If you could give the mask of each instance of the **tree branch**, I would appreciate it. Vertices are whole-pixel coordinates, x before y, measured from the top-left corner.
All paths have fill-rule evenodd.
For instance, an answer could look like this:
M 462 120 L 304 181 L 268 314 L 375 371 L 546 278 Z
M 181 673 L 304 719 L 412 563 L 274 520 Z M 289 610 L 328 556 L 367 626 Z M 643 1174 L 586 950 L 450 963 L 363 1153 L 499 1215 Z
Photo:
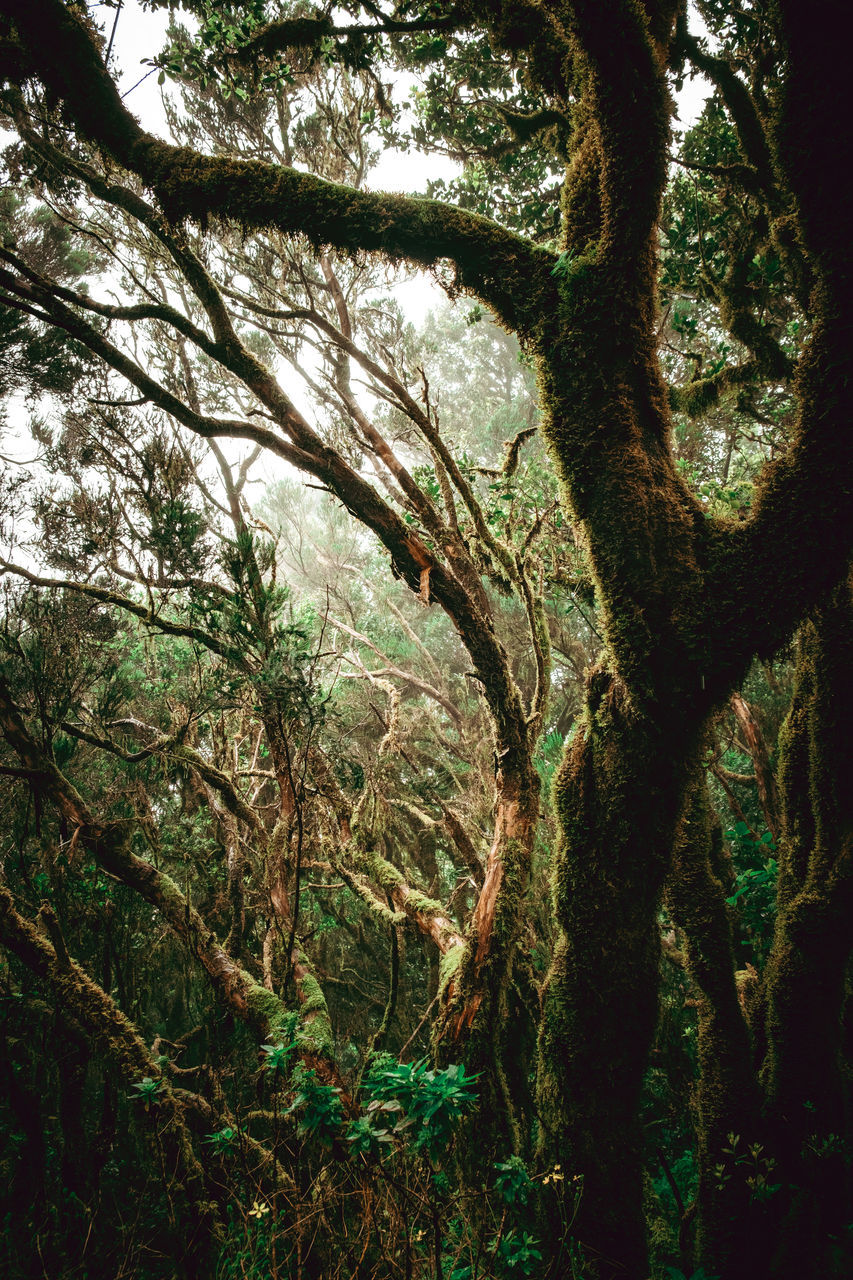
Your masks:
M 460 285 L 482 297 L 511 328 L 522 329 L 535 321 L 544 302 L 557 296 L 550 274 L 554 257 L 484 218 L 435 201 L 357 191 L 287 167 L 207 156 L 163 142 L 144 132 L 123 104 L 91 38 L 75 14 L 58 0 L 10 0 L 5 9 L 17 28 L 27 58 L 46 87 L 60 98 L 82 134 L 155 190 L 168 217 L 173 221 L 189 218 L 203 223 L 210 217 L 235 219 L 247 230 L 273 226 L 286 233 L 303 233 L 316 248 L 328 244 L 347 251 L 376 251 L 393 260 L 405 259 L 427 268 L 448 257 L 454 263 Z M 61 60 L 51 52 L 63 48 Z

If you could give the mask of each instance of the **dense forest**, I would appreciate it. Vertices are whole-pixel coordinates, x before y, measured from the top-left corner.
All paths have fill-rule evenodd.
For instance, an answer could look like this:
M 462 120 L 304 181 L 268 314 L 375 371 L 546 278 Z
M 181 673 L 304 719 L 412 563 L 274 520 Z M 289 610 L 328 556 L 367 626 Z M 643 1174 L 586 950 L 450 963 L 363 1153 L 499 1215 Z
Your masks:
M 155 136 L 137 118 L 112 52 L 123 4 L 6 0 L 0 6 L 0 427 L 0 1269 L 6 1277 L 252 1280 L 807 1280 L 853 1273 L 853 745 L 851 233 L 853 81 L 844 67 L 840 0 L 367 0 L 349 4 L 148 0 L 139 30 L 170 12 L 169 32 L 135 53 L 163 88 L 164 125 Z M 386 154 L 444 158 L 422 195 L 383 194 L 372 175 Z M 407 317 L 403 283 L 422 271 L 444 292 L 424 321 Z M 691 80 L 707 88 L 702 114 L 685 128 L 675 105 Z

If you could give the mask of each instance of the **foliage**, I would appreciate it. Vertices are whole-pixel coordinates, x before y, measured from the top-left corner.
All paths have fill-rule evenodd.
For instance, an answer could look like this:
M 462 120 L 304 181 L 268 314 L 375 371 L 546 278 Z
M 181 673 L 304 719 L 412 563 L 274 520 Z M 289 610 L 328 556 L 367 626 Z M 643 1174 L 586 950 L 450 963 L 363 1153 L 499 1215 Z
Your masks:
M 0 394 L 6 439 L 26 420 L 31 441 L 13 442 L 0 492 L 0 813 L 0 1167 L 12 1206 L 0 1227 L 3 1274 L 301 1276 L 484 1280 L 521 1276 L 796 1277 L 849 1271 L 850 916 L 849 591 L 849 357 L 844 328 L 851 197 L 834 138 L 849 125 L 845 80 L 830 72 L 832 28 L 788 5 L 565 3 L 338 5 L 191 0 L 171 11 L 166 49 L 142 51 L 163 88 L 169 143 L 142 134 L 114 87 L 110 32 L 98 33 L 98 5 L 9 2 L 0 16 L 0 112 L 9 131 L 0 197 Z M 374 162 L 386 147 L 449 159 L 457 167 L 418 199 L 377 193 Z M 405 314 L 406 272 L 425 268 L 448 298 L 417 326 Z M 710 88 L 698 119 L 670 136 L 672 89 L 700 74 Z

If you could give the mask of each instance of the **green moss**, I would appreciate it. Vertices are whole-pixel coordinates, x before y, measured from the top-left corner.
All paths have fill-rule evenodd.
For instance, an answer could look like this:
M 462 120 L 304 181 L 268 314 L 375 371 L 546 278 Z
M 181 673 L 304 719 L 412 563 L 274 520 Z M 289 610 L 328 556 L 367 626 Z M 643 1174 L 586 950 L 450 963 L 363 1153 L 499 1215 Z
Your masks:
M 391 926 L 395 926 L 404 922 L 406 918 L 405 913 L 394 911 L 374 893 L 370 885 L 357 875 L 353 875 L 347 882 L 371 911 L 385 923 Z
M 300 233 L 316 248 L 332 245 L 345 252 L 380 252 L 390 260 L 406 259 L 428 268 L 444 257 L 454 261 L 460 287 L 476 291 L 512 329 L 529 329 L 544 301 L 553 291 L 549 275 L 554 259 L 550 253 L 529 244 L 488 219 L 433 200 L 363 192 L 285 167 L 201 155 L 188 149 L 170 146 L 146 136 L 131 149 L 130 166 L 155 189 L 166 216 L 175 223 L 189 218 L 204 226 L 208 218 L 226 216 L 249 230 L 275 227 L 286 233 Z
M 301 1037 L 303 1043 L 308 1043 L 316 1053 L 332 1058 L 334 1051 L 334 1038 L 326 1000 L 319 982 L 308 967 L 309 961 L 301 950 L 298 954 L 299 961 L 306 969 L 299 982 L 300 1013 L 302 1026 Z
M 721 386 L 720 379 L 713 377 L 695 380 L 680 388 L 671 390 L 670 403 L 675 410 L 685 413 L 688 417 L 695 418 L 701 417 L 717 404 L 720 398 Z
M 739 1134 L 745 1148 L 759 1136 L 760 1100 L 754 1071 L 752 1045 L 736 986 L 733 950 L 723 888 L 712 872 L 712 859 L 719 836 L 712 817 L 704 776 L 698 775 L 676 840 L 672 871 L 667 885 L 666 900 L 672 920 L 685 934 L 688 973 L 701 996 L 698 1003 L 698 1040 L 697 1129 L 699 1168 L 697 1255 L 708 1269 L 720 1271 L 735 1280 L 753 1273 L 756 1262 L 749 1240 L 750 1194 L 740 1165 L 722 1186 L 714 1170 L 731 1162 L 729 1134 Z
M 288 1013 L 278 996 L 245 973 L 246 1000 L 248 1020 L 264 1037 L 274 1041 L 286 1032 L 288 1023 Z
M 853 910 L 853 875 L 849 854 L 853 815 L 853 741 L 849 732 L 853 716 L 853 607 L 846 583 L 803 626 L 798 645 L 794 700 L 782 738 L 781 788 L 785 816 L 780 847 L 780 901 L 774 941 L 765 974 L 767 1051 L 761 1074 L 781 1177 L 801 1189 L 784 1244 L 792 1262 L 785 1275 L 831 1272 L 823 1254 L 805 1256 L 804 1240 L 823 1240 L 850 1220 L 845 1197 L 837 1190 L 845 1178 L 843 1154 L 830 1143 L 819 1161 L 808 1156 L 830 1136 L 847 1133 L 848 1083 L 841 1069 L 847 972 L 851 951 L 849 923 Z
M 155 872 L 156 877 L 155 884 L 158 895 L 163 899 L 161 909 L 166 918 L 171 920 L 175 913 L 184 914 L 187 904 L 185 895 L 174 879 L 163 871 Z
M 445 911 L 443 904 L 416 890 L 410 889 L 406 897 L 407 905 L 410 905 L 413 911 L 427 915 L 443 915 Z
M 448 985 L 456 974 L 462 962 L 465 951 L 465 946 L 454 946 L 442 955 L 439 964 L 439 975 L 438 996 L 442 997 Z
M 274 866 L 279 860 L 286 852 L 288 845 L 288 821 L 284 818 L 278 818 L 269 839 L 268 850 Z

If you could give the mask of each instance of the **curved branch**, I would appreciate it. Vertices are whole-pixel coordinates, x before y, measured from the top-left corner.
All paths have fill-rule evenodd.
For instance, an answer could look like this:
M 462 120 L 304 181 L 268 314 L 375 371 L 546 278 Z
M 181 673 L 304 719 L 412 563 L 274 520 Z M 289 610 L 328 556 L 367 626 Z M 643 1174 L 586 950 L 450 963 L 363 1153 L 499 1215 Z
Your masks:
M 183 637 L 195 641 L 214 653 L 237 665 L 242 670 L 247 670 L 245 658 L 240 652 L 219 641 L 211 634 L 196 626 L 175 622 L 164 618 L 153 610 L 113 591 L 92 584 L 57 578 L 45 577 L 11 561 L 0 560 L 0 575 L 11 573 L 36 586 L 52 589 L 68 590 L 85 595 L 105 605 L 118 608 L 140 619 L 148 625 L 165 634 Z
M 247 230 L 272 226 L 286 233 L 303 233 L 314 246 L 331 245 L 347 251 L 376 251 L 393 260 L 405 259 L 426 268 L 448 258 L 454 263 L 460 285 L 481 297 L 513 328 L 521 329 L 534 324 L 544 302 L 557 298 L 550 274 L 555 257 L 485 218 L 436 201 L 357 191 L 287 167 L 204 155 L 160 141 L 143 130 L 124 105 L 85 26 L 60 0 L 10 0 L 5 9 L 14 22 L 25 54 L 44 85 L 61 99 L 79 131 L 154 190 L 170 220 L 192 219 L 203 223 L 210 217 L 234 219 Z M 61 60 L 53 55 L 56 47 L 64 50 Z
M 241 63 L 252 60 L 258 55 L 271 57 L 290 48 L 317 49 L 324 38 L 339 40 L 351 37 L 378 36 L 389 34 L 408 34 L 422 32 L 450 32 L 459 28 L 462 20 L 458 14 L 452 13 L 444 17 L 404 20 L 385 19 L 377 24 L 354 24 L 337 28 L 328 17 L 286 19 L 269 23 L 231 56 L 233 62 Z
M 150 745 L 137 752 L 126 752 L 110 739 L 101 737 L 69 722 L 62 722 L 60 726 L 64 732 L 102 750 L 107 751 L 130 763 L 139 762 L 153 755 L 166 755 L 175 760 L 191 766 L 211 789 L 219 795 L 228 811 L 258 833 L 264 832 L 263 825 L 255 812 L 245 801 L 229 777 L 203 758 L 200 753 L 180 740 L 185 732 L 184 727 L 175 734 L 161 736 L 156 728 L 136 720 L 113 721 L 110 726 L 122 732 L 135 734 Z

